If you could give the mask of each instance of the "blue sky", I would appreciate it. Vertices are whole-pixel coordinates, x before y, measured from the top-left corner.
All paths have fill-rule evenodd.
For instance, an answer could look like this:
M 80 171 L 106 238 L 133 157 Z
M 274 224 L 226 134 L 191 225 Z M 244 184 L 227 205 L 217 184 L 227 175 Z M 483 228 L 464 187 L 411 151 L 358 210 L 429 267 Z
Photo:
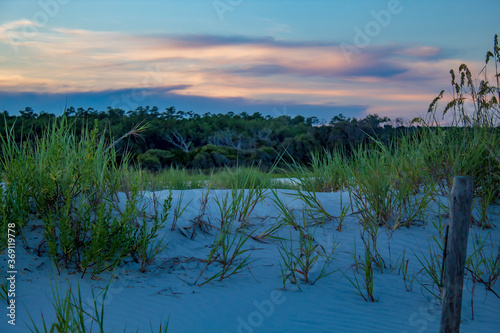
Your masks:
M 0 107 L 12 113 L 31 105 L 36 111 L 60 113 L 66 104 L 78 107 L 104 109 L 108 106 L 132 109 L 141 105 L 156 105 L 162 109 L 173 105 L 178 109 L 199 112 L 257 112 L 274 115 L 282 114 L 316 116 L 327 120 L 339 113 L 359 117 L 375 113 L 392 118 L 401 117 L 409 119 L 425 113 L 430 102 L 443 89 L 449 90 L 449 70 L 466 61 L 476 74 L 481 69 L 486 51 L 492 48 L 494 34 L 499 32 L 498 16 L 500 1 L 424 1 L 408 0 L 360 1 L 322 1 L 196 0 L 130 1 L 56 0 L 22 1 L 0 1 Z

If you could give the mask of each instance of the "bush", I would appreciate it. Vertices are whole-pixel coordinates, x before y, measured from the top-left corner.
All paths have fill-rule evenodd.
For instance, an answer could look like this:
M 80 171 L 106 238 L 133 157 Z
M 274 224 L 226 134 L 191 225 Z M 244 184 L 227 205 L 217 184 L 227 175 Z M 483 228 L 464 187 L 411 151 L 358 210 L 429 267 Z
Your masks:
M 208 144 L 202 147 L 194 149 L 191 165 L 193 168 L 202 169 L 208 169 L 219 168 L 219 167 L 236 165 L 237 161 L 237 150 L 233 148 L 217 146 Z
M 162 164 L 159 157 L 149 151 L 146 152 L 137 156 L 137 160 L 141 167 L 146 169 L 153 170 L 157 170 L 161 169 L 162 165 Z

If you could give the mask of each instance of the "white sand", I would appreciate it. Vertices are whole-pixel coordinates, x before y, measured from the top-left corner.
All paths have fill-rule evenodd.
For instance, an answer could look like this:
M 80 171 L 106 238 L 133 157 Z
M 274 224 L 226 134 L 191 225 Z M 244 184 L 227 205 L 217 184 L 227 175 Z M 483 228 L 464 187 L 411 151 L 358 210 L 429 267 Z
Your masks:
M 378 247 L 387 267 L 384 271 L 374 270 L 374 294 L 379 302 L 373 303 L 364 301 L 339 270 L 313 285 L 301 285 L 302 293 L 289 283 L 283 291 L 280 268 L 279 241 L 269 239 L 264 243 L 249 239 L 245 247 L 253 249 L 250 269 L 223 281 L 215 281 L 202 286 L 193 285 L 205 264 L 195 259 L 207 259 L 216 231 L 205 233 L 198 230 L 194 240 L 188 239 L 177 230 L 170 231 L 171 215 L 165 230 L 168 247 L 148 268 L 148 273 L 139 273 L 139 266 L 130 259 L 125 266 L 117 268 L 105 304 L 105 332 L 138 331 L 143 332 L 158 331 L 159 324 L 170 316 L 169 332 L 435 332 L 439 330 L 440 307 L 417 281 L 422 279 L 421 275 L 416 276 L 411 293 L 406 291 L 403 278 L 393 266 L 405 249 L 411 275 L 422 269 L 414 253 L 429 255 L 429 243 L 434 249 L 435 245 L 430 236 L 438 234 L 430 222 L 437 219 L 436 213 L 430 213 L 427 225 L 398 229 L 392 234 L 381 230 L 378 240 Z M 85 300 L 89 300 L 91 287 L 98 294 L 111 277 L 111 273 L 100 274 L 98 279 L 90 280 L 90 273 L 82 279 L 73 270 L 58 276 L 46 254 L 41 257 L 28 253 L 17 243 L 16 306 L 16 327 L 8 325 L 5 306 L 0 319 L 0 332 L 29 332 L 24 322 L 29 322 L 28 312 L 39 325 L 42 311 L 47 322 L 53 319 L 51 284 L 58 283 L 64 288 L 68 283 L 76 287 L 78 281 Z M 334 252 L 337 256 L 330 268 L 343 270 L 350 278 L 354 277 L 352 254 L 355 242 L 358 253 L 363 254 L 363 244 L 360 238 L 360 226 L 355 215 L 346 217 L 342 231 L 335 231 L 339 221 L 328 221 L 324 229 L 317 227 L 315 240 L 326 249 L 331 250 L 334 244 L 339 244 Z M 500 332 L 500 300 L 479 283 L 476 287 L 474 301 L 475 320 L 471 320 L 471 282 L 468 275 L 464 287 L 461 332 Z M 257 234 L 276 222 L 279 213 L 269 197 L 254 210 L 251 221 L 253 225 L 249 230 Z M 202 190 L 185 191 L 184 203 L 191 202 L 177 224 L 180 228 L 191 226 L 191 220 L 198 215 Z M 340 193 L 318 193 L 319 198 L 333 216 L 340 216 Z M 205 219 L 218 226 L 218 209 L 211 199 Z M 39 228 L 26 234 L 30 245 L 37 245 L 43 231 Z M 295 240 L 299 233 L 288 226 L 279 231 L 280 236 L 289 237 L 291 229 Z M 302 208 L 302 202 L 283 196 L 284 200 L 297 210 Z M 485 234 L 475 227 L 469 234 L 469 255 L 473 251 L 472 238 L 475 233 Z M 499 229 L 493 229 L 490 236 L 498 246 L 500 239 Z M 1 256 L 1 271 L 5 272 L 7 258 L 5 254 Z M 210 266 L 203 276 L 207 277 L 215 273 L 216 266 Z M 227 191 L 211 191 L 211 196 L 223 196 Z M 500 226 L 500 218 L 496 214 L 494 223 Z M 343 193 L 343 202 L 348 203 L 347 193 Z M 500 283 L 493 288 L 500 295 Z M 179 193 L 174 190 L 174 205 Z M 319 268 L 312 273 L 313 278 L 319 273 Z M 357 278 L 362 281 L 361 271 Z

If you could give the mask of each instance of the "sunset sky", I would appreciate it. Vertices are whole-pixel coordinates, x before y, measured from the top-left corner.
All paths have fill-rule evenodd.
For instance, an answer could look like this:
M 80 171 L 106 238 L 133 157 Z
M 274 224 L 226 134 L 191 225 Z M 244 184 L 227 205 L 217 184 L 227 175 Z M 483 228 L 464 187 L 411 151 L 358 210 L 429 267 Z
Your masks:
M 39 0 L 33 1 L 1 0 L 0 8 L 0 108 L 13 114 L 29 105 L 37 112 L 44 111 L 60 114 L 65 105 L 103 110 L 108 106 L 129 110 L 139 106 L 156 105 L 162 110 L 170 106 L 199 113 L 254 112 L 275 116 L 282 114 L 312 116 L 328 120 L 340 113 L 353 118 L 376 113 L 382 116 L 412 118 L 424 114 L 433 98 L 443 89 L 450 91 L 449 70 L 466 62 L 476 75 L 483 65 L 486 51 L 492 49 L 494 34 L 500 32 L 500 1 L 448 1 L 404 0 L 362 1 L 194 0 L 133 1 L 123 0 Z

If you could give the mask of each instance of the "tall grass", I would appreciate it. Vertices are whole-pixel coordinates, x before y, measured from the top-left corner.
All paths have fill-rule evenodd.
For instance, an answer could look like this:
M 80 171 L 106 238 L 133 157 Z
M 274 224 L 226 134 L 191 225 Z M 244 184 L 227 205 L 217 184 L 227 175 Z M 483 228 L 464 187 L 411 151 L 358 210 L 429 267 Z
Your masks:
M 249 167 L 244 167 L 240 166 L 234 167 L 227 167 L 208 171 L 196 170 L 189 170 L 184 167 L 176 167 L 166 168 L 156 172 L 146 171 L 135 168 L 129 168 L 126 173 L 126 177 L 133 177 L 137 173 L 142 173 L 145 189 L 154 190 L 172 189 L 175 190 L 200 189 L 210 187 L 216 189 L 248 188 L 248 184 L 257 185 L 263 188 L 292 188 L 288 182 L 282 182 L 274 178 L 281 176 L 287 178 L 284 174 L 280 175 L 275 173 L 275 166 L 266 172 L 262 171 L 258 165 Z
M 219 264 L 216 273 L 206 279 L 199 285 L 203 285 L 215 279 L 221 281 L 234 275 L 239 274 L 253 262 L 251 258 L 251 250 L 247 248 L 244 248 L 246 243 L 250 238 L 250 236 L 236 230 L 234 227 L 232 222 L 227 221 L 225 224 L 221 224 L 221 228 L 215 239 L 214 243 L 208 257 L 206 265 L 195 282 L 196 285 L 207 268 L 213 264 Z
M 461 175 L 474 177 L 474 195 L 479 198 L 479 216 L 475 221 L 483 227 L 492 227 L 487 208 L 490 204 L 500 199 L 500 132 L 499 128 L 500 122 L 500 84 L 499 80 L 500 60 L 500 49 L 498 43 L 498 35 L 495 35 L 493 49 L 487 52 L 485 64 L 480 74 L 482 78 L 474 79 L 471 72 L 466 64 L 462 64 L 459 68 L 457 76 L 452 68 L 450 72 L 451 76 L 452 94 L 442 112 L 442 118 L 438 117 L 438 102 L 443 99 L 444 90 L 434 99 L 429 108 L 427 117 L 414 119 L 424 125 L 422 144 L 426 147 L 426 162 L 430 169 L 429 173 L 436 181 L 440 182 L 441 188 L 446 194 L 450 192 L 454 175 Z M 489 65 L 493 65 L 493 75 L 488 70 Z M 448 126 L 442 122 L 449 122 Z M 492 78 L 494 83 L 489 83 Z
M 313 153 L 311 157 L 311 166 L 305 167 L 293 162 L 288 166 L 290 179 L 294 179 L 295 186 L 302 190 L 313 192 L 335 192 L 347 188 L 349 176 L 347 172 L 346 165 L 348 162 L 347 156 L 343 150 L 330 151 L 326 150 L 321 153 Z
M 59 270 L 60 266 L 79 270 L 84 274 L 91 268 L 93 276 L 114 266 L 130 253 L 136 254 L 147 262 L 146 254 L 150 245 L 143 241 L 153 239 L 159 230 L 159 225 L 165 222 L 165 210 L 170 209 L 168 205 L 148 217 L 145 213 L 149 206 L 143 204 L 141 178 L 125 178 L 129 160 L 126 156 L 117 164 L 117 156 L 113 144 L 104 134 L 98 132 L 96 123 L 92 129 L 84 128 L 78 140 L 63 116 L 52 123 L 43 135 L 32 142 L 14 142 L 14 128 L 9 129 L 1 136 L 2 146 L 2 154 L 0 158 L 4 170 L 3 177 L 5 186 L 1 199 L 1 225 L 5 224 L 13 215 L 17 228 L 25 248 L 37 251 L 39 255 L 43 252 L 47 252 Z M 44 239 L 38 244 L 29 244 L 23 236 L 23 227 L 33 218 L 41 220 L 44 228 Z M 120 210 L 118 191 L 124 191 L 127 196 L 124 211 Z M 137 134 L 145 128 L 138 127 L 130 134 Z M 146 225 L 153 220 L 152 230 Z
M 334 251 L 338 244 L 333 245 L 331 252 L 327 252 L 325 248 L 316 241 L 314 236 L 316 231 L 315 227 L 309 225 L 309 218 L 310 214 L 306 210 L 302 212 L 302 217 L 301 221 L 287 223 L 293 228 L 299 231 L 298 248 L 294 248 L 294 242 L 292 233 L 290 231 L 290 239 L 280 239 L 279 251 L 281 258 L 280 264 L 282 275 L 282 281 L 285 289 L 287 281 L 289 281 L 300 289 L 299 282 L 301 280 L 306 284 L 314 285 L 319 280 L 326 277 L 335 271 L 329 270 L 329 266 L 334 258 Z M 319 267 L 321 266 L 320 272 L 314 278 L 312 273 Z M 319 261 L 323 262 L 322 266 Z
M 3 167 L 4 195 L 1 199 L 4 213 L 15 217 L 16 226 L 22 235 L 22 229 L 33 216 L 47 221 L 63 218 L 76 218 L 77 203 L 89 205 L 93 211 L 111 195 L 110 191 L 119 180 L 117 171 L 121 167 L 115 164 L 116 157 L 114 149 L 109 149 L 105 141 L 105 137 L 98 134 L 96 125 L 92 131 L 86 130 L 79 140 L 71 132 L 66 121 L 63 117 L 60 121 L 55 121 L 46 131 L 44 135 L 38 138 L 33 142 L 15 142 L 14 127 L 7 129 L 5 134 L 1 135 L 2 147 L 2 154 L 0 158 Z M 59 230 L 59 222 L 48 232 L 57 238 L 56 229 Z M 72 229 L 75 233 L 84 234 L 77 228 Z M 125 158 L 124 165 L 128 162 Z
M 209 176 L 205 175 L 199 170 L 192 171 L 179 167 L 171 167 L 158 172 L 143 172 L 143 180 L 148 189 L 154 189 L 158 190 L 167 189 L 177 190 L 194 189 L 205 188 L 208 184 Z M 132 173 L 139 172 L 136 170 L 128 172 Z
M 425 221 L 426 210 L 435 188 L 434 183 L 425 175 L 426 167 L 421 157 L 420 147 L 413 139 L 403 138 L 391 148 L 384 145 L 376 140 L 377 147 L 368 151 L 360 148 L 354 152 L 353 160 L 349 167 L 350 179 L 349 190 L 354 206 L 360 212 L 359 216 L 365 227 L 372 232 L 376 231 L 379 226 L 386 226 L 394 229 L 402 225 L 408 226 L 415 220 Z

